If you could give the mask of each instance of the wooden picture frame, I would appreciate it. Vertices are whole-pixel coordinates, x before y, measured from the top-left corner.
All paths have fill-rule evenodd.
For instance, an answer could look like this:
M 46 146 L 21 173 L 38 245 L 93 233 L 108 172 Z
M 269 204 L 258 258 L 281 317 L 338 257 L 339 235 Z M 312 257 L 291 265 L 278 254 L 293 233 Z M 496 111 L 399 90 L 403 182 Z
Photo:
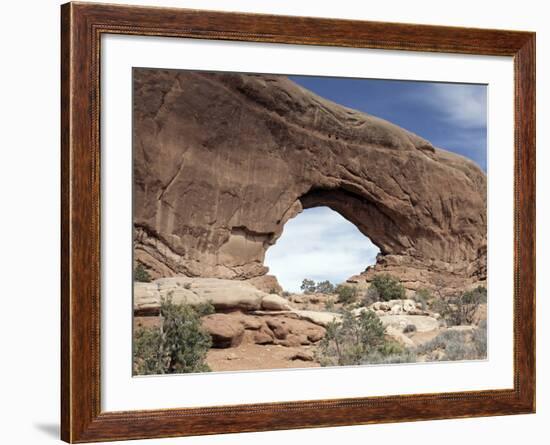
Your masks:
M 525 32 L 263 15 L 68 2 L 61 7 L 61 111 L 61 197 L 62 203 L 61 294 L 61 438 L 69 443 L 332 426 L 529 413 L 535 412 L 535 33 Z M 102 412 L 100 401 L 100 229 L 100 69 L 101 39 L 102 34 L 119 34 L 244 41 L 486 55 L 513 56 L 515 72 L 515 109 L 514 332 L 514 389 L 289 402 L 125 412 Z

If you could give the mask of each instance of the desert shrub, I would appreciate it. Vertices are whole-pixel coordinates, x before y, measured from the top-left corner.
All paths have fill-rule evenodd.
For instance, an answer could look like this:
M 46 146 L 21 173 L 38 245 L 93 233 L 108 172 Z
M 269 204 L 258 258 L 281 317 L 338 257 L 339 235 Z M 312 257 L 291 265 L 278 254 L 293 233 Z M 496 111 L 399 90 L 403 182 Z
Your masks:
M 477 305 L 487 303 L 487 290 L 484 286 L 479 286 L 474 289 L 466 292 L 465 292 L 462 297 L 464 304 L 475 304 Z
M 316 288 L 315 281 L 305 278 L 302 282 L 300 289 L 305 293 L 307 294 L 314 293 Z
M 452 326 L 459 325 L 471 325 L 473 321 L 480 304 L 486 303 L 487 299 L 487 295 L 486 288 L 480 286 L 472 290 L 465 292 L 459 295 L 440 299 L 433 304 L 432 308 L 442 316 L 448 325 Z
M 407 349 L 402 345 L 396 341 L 392 339 L 386 339 L 375 352 L 380 354 L 384 356 L 397 355 L 403 354 Z
M 269 290 L 269 294 L 273 294 L 278 295 L 278 290 L 274 288 L 270 288 Z
M 473 332 L 472 337 L 473 346 L 479 358 L 487 358 L 487 324 L 485 319 L 479 325 Z
M 335 304 L 333 300 L 327 300 L 325 303 L 325 310 L 329 312 L 334 312 L 335 310 Z
M 367 290 L 363 296 L 361 300 L 362 305 L 367 307 L 374 303 L 378 301 L 380 301 L 380 296 L 379 292 L 376 288 L 371 285 Z
M 358 292 L 357 288 L 353 286 L 349 286 L 344 284 L 341 284 L 336 287 L 335 292 L 338 296 L 338 302 L 345 304 L 349 304 L 354 302 L 357 298 Z
M 162 301 L 160 309 L 161 325 L 157 328 L 137 328 L 134 335 L 134 355 L 133 370 L 136 375 L 153 374 L 184 373 L 210 371 L 209 366 L 205 363 L 206 355 L 212 344 L 211 336 L 202 329 L 200 317 L 213 312 L 213 306 L 207 303 L 199 306 L 181 305 L 172 304 L 171 297 Z
M 148 271 L 147 271 L 141 263 L 138 263 L 134 270 L 134 281 L 139 282 L 151 282 L 152 278 Z
M 413 299 L 417 302 L 421 304 L 421 306 L 422 310 L 426 310 L 428 307 L 433 298 L 429 290 L 423 288 L 416 291 L 414 296 Z
M 393 364 L 412 363 L 416 362 L 417 358 L 415 352 L 404 348 L 401 352 L 398 352 L 387 354 L 386 355 L 378 351 L 373 352 L 367 356 L 362 364 Z
M 291 296 L 291 293 L 287 291 L 283 291 L 282 294 L 283 297 L 288 298 Z
M 333 294 L 335 291 L 335 286 L 328 280 L 317 282 L 317 283 L 313 280 L 305 278 L 302 282 L 301 286 L 301 290 L 306 294 L 316 293 Z
M 363 363 L 370 354 L 381 350 L 385 343 L 385 329 L 379 318 L 372 311 L 363 311 L 357 318 L 350 310 L 344 310 L 342 316 L 342 321 L 339 323 L 335 321 L 331 323 L 327 326 L 325 337 L 321 341 L 317 354 L 317 358 L 321 366 L 350 365 L 358 365 Z
M 137 375 L 162 374 L 166 373 L 169 358 L 162 343 L 162 338 L 160 330 L 153 328 L 137 328 L 134 333 L 134 341 L 133 345 L 134 353 L 133 372 Z
M 417 348 L 417 354 L 427 355 L 427 360 L 430 361 L 442 360 L 443 361 L 460 359 L 465 353 L 464 345 L 466 341 L 466 336 L 464 332 L 447 330 L 443 332 L 433 339 Z
M 379 297 L 379 300 L 386 301 L 397 299 L 403 299 L 405 296 L 405 289 L 398 279 L 388 274 L 381 274 L 374 277 L 371 283 L 371 287 L 374 287 L 378 293 Z
M 386 365 L 394 363 L 411 363 L 416 361 L 416 354 L 399 343 L 393 340 L 386 340 L 381 346 L 368 354 L 363 360 L 363 364 L 368 365 L 384 364 Z
M 330 281 L 326 280 L 325 281 L 319 282 L 316 284 L 315 288 L 315 292 L 320 293 L 329 294 L 333 294 L 335 291 L 335 287 Z
M 470 331 L 464 331 L 448 330 L 443 332 L 429 342 L 417 348 L 416 354 L 425 355 L 428 361 L 445 361 L 468 360 L 477 360 L 486 358 L 487 352 L 487 347 L 486 326 L 480 327 Z

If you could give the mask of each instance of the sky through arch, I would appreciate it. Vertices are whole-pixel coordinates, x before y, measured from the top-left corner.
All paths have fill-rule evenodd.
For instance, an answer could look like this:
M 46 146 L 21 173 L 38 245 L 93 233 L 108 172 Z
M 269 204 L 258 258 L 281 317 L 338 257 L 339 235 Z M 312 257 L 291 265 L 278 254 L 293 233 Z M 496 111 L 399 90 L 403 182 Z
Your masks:
M 315 207 L 304 211 L 286 223 L 281 237 L 277 240 L 276 244 L 268 249 L 264 263 L 270 269 L 269 273 L 276 276 L 284 290 L 292 292 L 300 292 L 300 284 L 304 278 L 320 281 L 328 280 L 335 284 L 341 283 L 351 276 L 362 272 L 367 266 L 375 263 L 379 249 L 350 222 L 336 212 L 327 207 Z

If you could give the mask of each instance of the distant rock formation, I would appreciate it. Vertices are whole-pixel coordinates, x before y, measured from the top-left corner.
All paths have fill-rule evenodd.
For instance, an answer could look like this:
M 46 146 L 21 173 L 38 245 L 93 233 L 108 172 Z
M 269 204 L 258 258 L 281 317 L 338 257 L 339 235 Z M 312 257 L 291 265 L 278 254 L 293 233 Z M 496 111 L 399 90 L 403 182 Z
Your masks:
M 276 286 L 263 263 L 266 250 L 277 241 L 286 222 L 306 208 L 328 206 L 348 219 L 382 250 L 375 265 L 351 280 L 360 284 L 369 281 L 375 273 L 390 272 L 398 276 L 409 290 L 436 285 L 461 288 L 486 279 L 486 175 L 476 164 L 460 156 L 434 147 L 424 139 L 384 120 L 346 108 L 319 97 L 282 76 L 230 74 L 153 69 L 134 69 L 134 227 L 135 259 L 146 267 L 155 278 L 179 275 L 247 280 L 253 279 L 258 287 Z M 358 273 L 366 266 L 358 264 Z

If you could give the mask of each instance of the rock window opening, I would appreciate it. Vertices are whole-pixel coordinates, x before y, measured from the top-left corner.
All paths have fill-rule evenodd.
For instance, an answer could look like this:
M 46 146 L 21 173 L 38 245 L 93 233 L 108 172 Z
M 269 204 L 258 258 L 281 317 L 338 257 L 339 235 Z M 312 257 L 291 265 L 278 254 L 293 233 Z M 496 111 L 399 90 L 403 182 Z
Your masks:
M 316 282 L 328 280 L 334 285 L 344 282 L 352 276 L 361 273 L 368 266 L 375 264 L 377 254 L 381 251 L 371 240 L 360 232 L 357 227 L 329 207 L 322 206 L 306 209 L 286 223 L 282 234 L 275 244 L 267 250 L 264 264 L 269 268 L 269 273 L 276 276 L 279 283 L 285 291 L 296 293 L 301 291 L 300 287 L 303 279 L 307 278 Z

